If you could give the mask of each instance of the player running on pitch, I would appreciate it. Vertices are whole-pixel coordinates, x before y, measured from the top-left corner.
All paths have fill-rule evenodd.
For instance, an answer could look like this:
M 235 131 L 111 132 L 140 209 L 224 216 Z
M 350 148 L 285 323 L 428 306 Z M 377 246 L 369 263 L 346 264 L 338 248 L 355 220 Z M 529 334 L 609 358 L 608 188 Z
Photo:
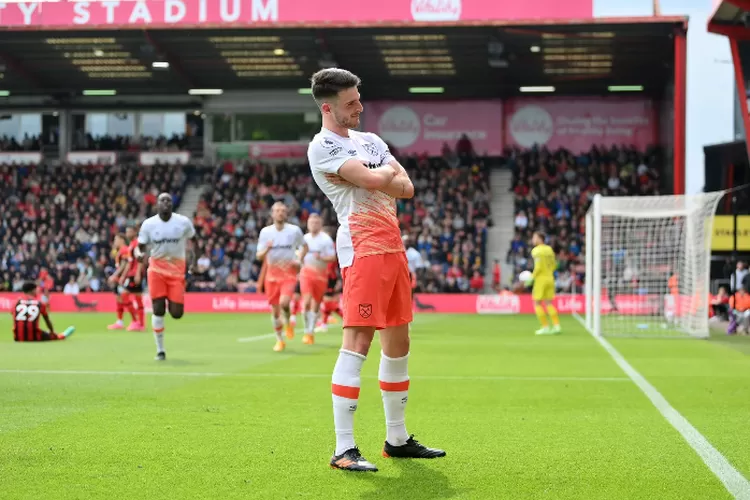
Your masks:
M 536 314 L 541 324 L 541 328 L 534 333 L 538 335 L 559 334 L 561 329 L 557 310 L 553 303 L 555 296 L 555 284 L 554 273 L 557 264 L 554 250 L 549 246 L 545 244 L 545 236 L 540 232 L 534 232 L 532 238 L 533 247 L 531 254 L 534 261 L 534 267 L 532 277 L 533 284 L 532 293 Z M 546 315 L 549 315 L 552 324 L 551 328 Z
M 288 209 L 283 202 L 276 202 L 272 207 L 272 214 L 273 224 L 262 229 L 259 235 L 257 254 L 258 260 L 264 261 L 265 267 L 264 277 L 262 285 L 273 311 L 273 324 L 277 340 L 273 350 L 279 352 L 283 351 L 286 345 L 281 332 L 285 330 L 287 339 L 293 339 L 294 331 L 290 321 L 290 301 L 295 292 L 300 264 L 297 254 L 297 250 L 305 246 L 304 237 L 301 229 L 297 226 L 286 222 Z
M 327 332 L 330 317 L 334 313 L 343 319 L 343 313 L 340 307 L 340 295 L 343 287 L 339 278 L 339 273 L 338 262 L 335 260 L 328 264 L 326 273 L 327 275 L 327 288 L 323 297 L 321 308 L 321 317 L 316 326 L 315 333 L 322 333 Z
M 306 245 L 302 252 L 301 258 L 303 265 L 301 272 L 300 281 L 304 311 L 304 331 L 303 344 L 314 344 L 314 332 L 322 301 L 327 289 L 328 281 L 328 264 L 336 259 L 335 245 L 331 237 L 322 230 L 322 219 L 318 214 L 314 213 L 309 216 L 307 223 L 309 231 L 304 237 Z
M 29 281 L 22 285 L 23 298 L 19 299 L 11 313 L 13 316 L 13 325 L 14 341 L 19 342 L 32 342 L 64 340 L 74 333 L 75 329 L 71 326 L 61 334 L 54 333 L 54 329 L 47 310 L 47 306 L 37 298 L 37 294 L 38 288 L 36 283 Z M 39 329 L 39 320 L 40 316 L 43 318 L 50 332 Z
M 124 328 L 123 319 L 124 313 L 127 312 L 131 315 L 132 321 L 127 330 L 130 331 L 136 331 L 140 328 L 137 314 L 134 308 L 129 292 L 125 289 L 124 282 L 124 278 L 128 271 L 132 259 L 130 247 L 127 244 L 126 235 L 118 233 L 114 238 L 112 250 L 115 252 L 115 264 L 116 268 L 113 274 L 109 277 L 108 282 L 115 290 L 117 304 L 116 309 L 117 319 L 115 323 L 108 326 L 108 330 L 121 330 Z
M 143 301 L 143 276 L 144 266 L 142 262 L 135 258 L 135 253 L 138 246 L 138 232 L 135 226 L 127 226 L 125 235 L 128 241 L 128 250 L 127 261 L 128 265 L 124 273 L 121 281 L 125 291 L 129 294 L 132 307 L 137 319 L 137 327 L 131 326 L 134 331 L 145 331 L 145 313 Z
M 356 131 L 363 110 L 358 89 L 361 80 L 350 72 L 336 67 L 319 71 L 312 78 L 312 94 L 322 113 L 322 131 L 313 138 L 308 149 L 308 157 L 314 180 L 334 206 L 340 226 L 337 236 L 337 252 L 344 283 L 343 298 L 344 314 L 342 347 L 332 375 L 332 392 L 336 445 L 330 467 L 352 471 L 376 471 L 377 467 L 362 457 L 354 439 L 354 414 L 357 407 L 361 383 L 360 374 L 376 330 L 380 330 L 382 350 L 379 372 L 380 387 L 385 411 L 386 433 L 383 456 L 402 458 L 432 458 L 446 456 L 444 451 L 427 447 L 414 440 L 405 428 L 405 409 L 408 393 L 409 324 L 412 320 L 412 310 L 410 277 L 396 211 L 396 198 L 411 198 L 415 190 L 405 170 L 391 154 L 383 140 L 374 134 Z
M 186 284 L 186 266 L 190 273 L 195 269 L 195 241 L 196 233 L 191 220 L 183 215 L 173 213 L 173 204 L 171 194 L 161 193 L 157 200 L 157 214 L 143 221 L 138 237 L 138 249 L 134 252 L 137 259 L 142 262 L 147 250 L 150 249 L 150 255 L 147 276 L 149 292 L 152 302 L 152 327 L 157 348 L 156 360 L 164 361 L 166 357 L 164 346 L 164 317 L 168 308 L 170 315 L 175 319 L 180 319 L 184 313 L 184 296 Z

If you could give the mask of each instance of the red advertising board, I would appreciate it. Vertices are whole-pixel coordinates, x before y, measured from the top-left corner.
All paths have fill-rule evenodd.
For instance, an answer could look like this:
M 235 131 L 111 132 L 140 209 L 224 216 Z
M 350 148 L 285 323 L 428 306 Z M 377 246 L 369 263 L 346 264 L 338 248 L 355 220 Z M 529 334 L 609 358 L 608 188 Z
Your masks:
M 512 99 L 505 102 L 505 144 L 525 148 L 537 145 L 553 149 L 563 147 L 576 153 L 590 150 L 592 145 L 633 145 L 641 150 L 658 142 L 658 125 L 654 102 L 649 100 L 634 98 L 550 98 L 546 99 Z
M 377 101 L 365 103 L 364 120 L 364 130 L 375 133 L 402 153 L 426 153 L 439 157 L 444 142 L 454 149 L 459 138 L 464 134 L 468 136 L 478 154 L 498 155 L 502 153 L 502 101 L 425 102 L 398 102 Z
M 533 299 L 528 294 L 520 295 L 429 294 L 417 294 L 415 302 L 415 311 L 419 313 L 507 314 L 534 314 Z M 186 293 L 185 308 L 188 313 L 264 313 L 270 311 L 266 298 L 260 294 L 218 293 Z M 115 296 L 111 293 L 83 293 L 75 296 L 53 293 L 50 298 L 51 312 L 115 312 L 116 308 Z M 658 314 L 660 298 L 655 296 L 622 295 L 617 297 L 618 310 L 622 314 Z M 585 297 L 581 295 L 558 295 L 555 303 L 560 313 L 584 312 Z M 9 312 L 21 294 L 7 293 L 0 293 L 0 312 Z M 603 297 L 602 302 L 602 310 L 607 313 L 611 308 L 609 302 Z M 147 311 L 151 311 L 151 301 L 146 297 L 144 305 Z
M 593 17 L 593 0 L 568 0 L 564 2 L 557 0 L 383 0 L 376 2 L 341 0 L 126 0 L 117 1 L 39 0 L 22 2 L 0 2 L 0 28 L 44 27 L 53 29 L 105 27 L 110 26 L 140 28 L 180 28 L 200 26 L 245 26 L 275 24 L 367 24 L 389 22 L 431 22 L 554 19 L 585 19 Z

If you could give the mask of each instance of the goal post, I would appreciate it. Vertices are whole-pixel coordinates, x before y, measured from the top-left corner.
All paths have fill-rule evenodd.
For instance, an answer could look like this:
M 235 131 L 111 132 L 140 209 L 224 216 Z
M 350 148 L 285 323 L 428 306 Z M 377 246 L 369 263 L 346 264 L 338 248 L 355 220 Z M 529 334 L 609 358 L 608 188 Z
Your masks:
M 709 332 L 708 317 L 710 282 L 711 239 L 713 228 L 713 215 L 725 191 L 690 195 L 627 197 L 604 197 L 596 194 L 585 217 L 585 237 L 584 318 L 579 318 L 591 333 L 604 336 L 673 336 L 707 337 Z

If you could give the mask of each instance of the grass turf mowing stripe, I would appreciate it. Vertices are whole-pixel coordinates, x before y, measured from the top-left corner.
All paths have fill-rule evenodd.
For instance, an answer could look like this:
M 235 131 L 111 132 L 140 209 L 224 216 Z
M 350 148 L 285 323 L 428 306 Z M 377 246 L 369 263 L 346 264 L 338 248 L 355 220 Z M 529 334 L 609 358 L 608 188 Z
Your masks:
M 0 374 L 28 374 L 61 375 L 138 376 L 228 377 L 271 378 L 330 378 L 331 374 L 295 373 L 240 373 L 218 372 L 185 372 L 115 371 L 63 370 L 0 370 Z M 630 380 L 625 377 L 545 377 L 523 376 L 476 376 L 427 375 L 410 377 L 415 380 L 456 380 L 479 381 L 548 381 L 581 382 L 591 381 L 596 382 L 626 382 Z M 361 378 L 370 379 L 376 379 L 379 377 L 365 376 Z
M 652 385 L 637 371 L 624 358 L 605 338 L 591 334 L 595 339 L 610 355 L 615 362 L 647 397 L 666 420 L 675 428 L 702 460 L 711 471 L 722 483 L 729 492 L 738 500 L 750 500 L 750 483 L 705 437 L 660 394 L 656 388 Z

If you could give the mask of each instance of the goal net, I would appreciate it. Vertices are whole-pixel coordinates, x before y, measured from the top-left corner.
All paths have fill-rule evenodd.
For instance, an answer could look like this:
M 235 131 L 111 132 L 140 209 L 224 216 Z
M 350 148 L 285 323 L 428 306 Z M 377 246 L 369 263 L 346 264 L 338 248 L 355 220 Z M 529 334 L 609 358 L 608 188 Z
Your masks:
M 586 215 L 585 325 L 593 334 L 609 336 L 683 336 L 708 337 L 708 304 L 713 216 L 724 191 L 694 195 L 631 197 L 604 197 L 596 195 Z

